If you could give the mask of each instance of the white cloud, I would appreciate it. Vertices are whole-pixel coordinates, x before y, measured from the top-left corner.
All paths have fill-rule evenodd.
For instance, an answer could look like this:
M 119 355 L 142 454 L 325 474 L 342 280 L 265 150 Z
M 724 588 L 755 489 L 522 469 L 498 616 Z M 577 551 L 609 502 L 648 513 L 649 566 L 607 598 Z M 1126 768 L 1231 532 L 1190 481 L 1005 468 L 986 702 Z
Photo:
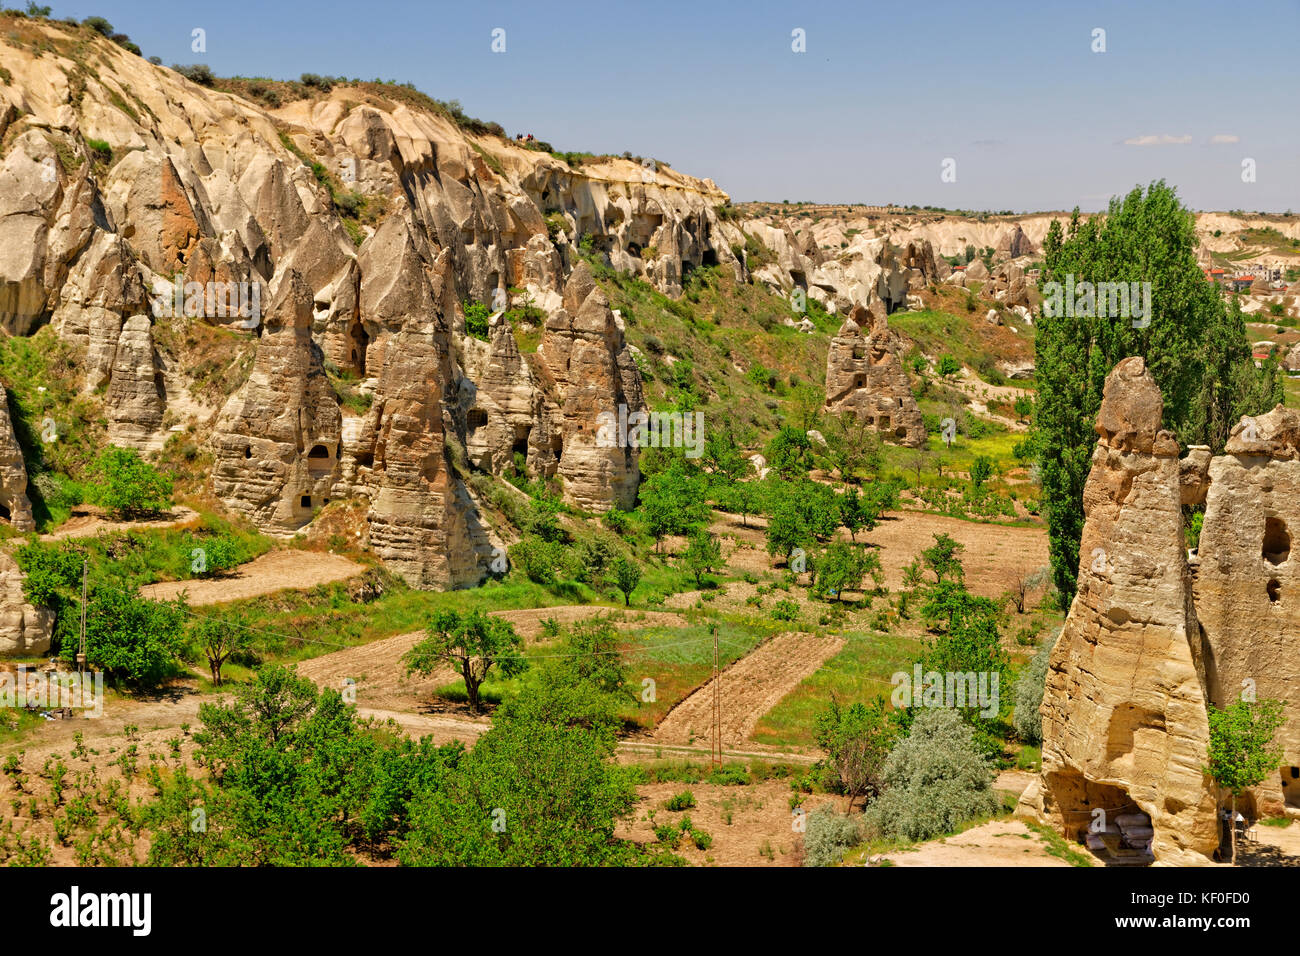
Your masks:
M 1216 134 L 1210 138 L 1210 144 L 1234 144 L 1239 142 L 1239 136 L 1231 134 Z
M 1147 135 L 1130 138 L 1124 141 L 1124 145 L 1139 146 L 1184 145 L 1192 142 L 1192 135 L 1176 136 L 1165 134 L 1158 135 Z
M 1147 135 L 1147 137 L 1136 137 L 1125 140 L 1125 146 L 1184 146 L 1192 141 L 1192 137 L 1173 137 L 1165 132 L 1158 135 Z

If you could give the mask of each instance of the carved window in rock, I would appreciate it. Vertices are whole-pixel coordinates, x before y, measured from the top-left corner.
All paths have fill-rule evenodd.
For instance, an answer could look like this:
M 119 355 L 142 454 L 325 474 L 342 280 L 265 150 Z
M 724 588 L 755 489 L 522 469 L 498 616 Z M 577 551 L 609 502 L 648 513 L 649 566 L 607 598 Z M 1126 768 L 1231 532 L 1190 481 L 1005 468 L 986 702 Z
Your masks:
M 1262 556 L 1270 564 L 1275 566 L 1283 564 L 1288 559 L 1291 545 L 1291 540 L 1286 524 L 1280 517 L 1270 516 L 1266 518 L 1262 547 Z
M 473 430 L 487 425 L 487 411 L 481 408 L 472 408 L 467 412 L 466 423 L 468 429 Z

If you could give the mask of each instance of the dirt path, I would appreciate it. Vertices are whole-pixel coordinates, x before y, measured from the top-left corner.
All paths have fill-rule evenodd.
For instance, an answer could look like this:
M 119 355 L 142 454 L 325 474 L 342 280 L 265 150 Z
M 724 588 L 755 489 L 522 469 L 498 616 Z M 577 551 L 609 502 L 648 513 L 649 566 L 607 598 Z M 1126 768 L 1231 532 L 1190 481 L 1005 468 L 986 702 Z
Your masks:
M 55 531 L 40 536 L 42 541 L 56 541 L 94 536 L 102 532 L 111 532 L 137 530 L 161 530 L 186 525 L 199 519 L 198 513 L 184 506 L 177 506 L 159 519 L 142 521 L 114 521 L 105 517 L 98 507 L 81 505 L 73 509 L 72 516 Z
M 1064 860 L 1050 855 L 1042 838 L 1017 820 L 999 820 L 977 826 L 958 834 L 918 845 L 915 849 L 884 854 L 885 858 L 898 867 L 1009 867 L 1013 866 L 1064 867 L 1071 866 Z
M 273 550 L 241 566 L 233 574 L 224 577 L 152 584 L 140 588 L 142 596 L 155 600 L 170 600 L 186 592 L 190 606 L 208 605 L 250 598 L 287 589 L 303 589 L 347 579 L 364 571 L 365 566 L 338 555 L 302 550 Z
M 401 657 L 423 638 L 424 631 L 414 631 L 319 656 L 298 665 L 298 672 L 324 688 L 342 689 L 346 679 L 354 680 L 358 706 L 412 714 L 425 714 L 437 688 L 457 679 L 460 673 L 448 666 L 429 676 L 407 675 Z M 618 628 L 683 625 L 685 619 L 671 612 L 631 611 L 600 606 L 579 605 L 496 611 L 492 615 L 510 621 L 526 641 L 535 642 L 541 637 L 543 620 L 552 619 L 566 625 L 606 614 Z
M 785 632 L 770 639 L 724 670 L 721 676 L 722 745 L 734 747 L 747 741 L 759 719 L 845 645 L 839 637 L 823 637 L 797 632 Z M 714 690 L 712 678 L 695 690 L 668 713 L 655 730 L 652 739 L 664 742 L 689 742 L 694 738 L 707 738 L 712 724 Z

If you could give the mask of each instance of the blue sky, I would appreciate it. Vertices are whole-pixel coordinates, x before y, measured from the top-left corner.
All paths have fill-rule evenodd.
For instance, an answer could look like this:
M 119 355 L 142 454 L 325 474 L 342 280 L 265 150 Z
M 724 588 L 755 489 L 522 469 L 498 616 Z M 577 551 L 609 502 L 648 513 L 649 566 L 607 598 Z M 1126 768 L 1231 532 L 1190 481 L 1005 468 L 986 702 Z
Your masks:
M 1170 180 L 1193 209 L 1300 210 L 1300 0 L 1235 5 L 1197 2 L 881 2 L 750 3 L 418 2 L 411 0 L 185 3 L 144 0 L 54 1 L 54 16 L 101 14 L 165 64 L 205 62 L 217 73 L 295 78 L 303 72 L 408 81 L 439 99 L 458 99 L 469 114 L 547 139 L 558 149 L 633 153 L 657 157 L 688 173 L 712 178 L 736 200 L 898 203 L 1023 211 L 1104 207 L 1106 197 L 1159 177 Z M 207 53 L 191 52 L 191 30 L 206 30 Z M 506 52 L 492 53 L 492 30 L 505 29 Z M 806 31 L 806 53 L 791 51 L 794 29 Z M 942 163 L 955 159 L 956 182 L 941 181 Z M 1096 28 L 1105 30 L 1106 53 L 1092 52 Z M 1255 182 L 1241 181 L 1245 159 L 1255 160 Z

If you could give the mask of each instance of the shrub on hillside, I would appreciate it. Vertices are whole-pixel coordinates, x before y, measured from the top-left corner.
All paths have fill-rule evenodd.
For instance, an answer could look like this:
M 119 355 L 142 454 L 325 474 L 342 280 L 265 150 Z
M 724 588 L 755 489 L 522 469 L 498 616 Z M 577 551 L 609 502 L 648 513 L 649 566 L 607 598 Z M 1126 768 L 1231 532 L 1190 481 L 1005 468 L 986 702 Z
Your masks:
M 91 668 L 103 670 L 111 679 L 120 680 L 139 687 L 154 687 L 173 674 L 178 658 L 183 651 L 182 633 L 185 621 L 185 607 L 183 601 L 162 602 L 152 601 L 110 585 L 103 585 L 88 595 L 86 621 L 87 660 Z M 61 653 L 64 660 L 73 661 L 78 649 L 75 641 L 65 640 Z
M 100 456 L 92 470 L 94 502 L 104 508 L 114 517 L 120 519 L 155 516 L 165 511 L 171 503 L 172 487 L 171 478 L 143 460 L 138 453 L 132 450 L 110 446 Z
M 950 832 L 970 819 L 995 813 L 999 804 L 992 790 L 993 771 L 973 743 L 971 732 L 956 711 L 948 708 L 927 708 L 916 715 L 909 735 L 899 743 L 886 759 L 882 775 L 885 791 L 866 809 L 865 818 L 870 829 L 891 840 L 923 841 Z
M 1015 688 L 1015 708 L 1013 722 L 1016 732 L 1024 742 L 1034 744 L 1041 743 L 1042 728 L 1041 715 L 1039 710 L 1044 694 L 1046 675 L 1051 652 L 1060 634 L 1059 628 L 1043 645 L 1018 678 Z
M 860 819 L 841 814 L 828 804 L 818 808 L 807 816 L 804 840 L 805 857 L 803 865 L 807 867 L 823 867 L 832 865 L 842 857 L 845 851 L 859 844 L 862 840 L 862 827 Z
M 215 83 L 215 77 L 210 67 L 204 64 L 181 65 L 173 64 L 171 68 L 175 71 L 196 84 L 207 87 L 212 87 Z

